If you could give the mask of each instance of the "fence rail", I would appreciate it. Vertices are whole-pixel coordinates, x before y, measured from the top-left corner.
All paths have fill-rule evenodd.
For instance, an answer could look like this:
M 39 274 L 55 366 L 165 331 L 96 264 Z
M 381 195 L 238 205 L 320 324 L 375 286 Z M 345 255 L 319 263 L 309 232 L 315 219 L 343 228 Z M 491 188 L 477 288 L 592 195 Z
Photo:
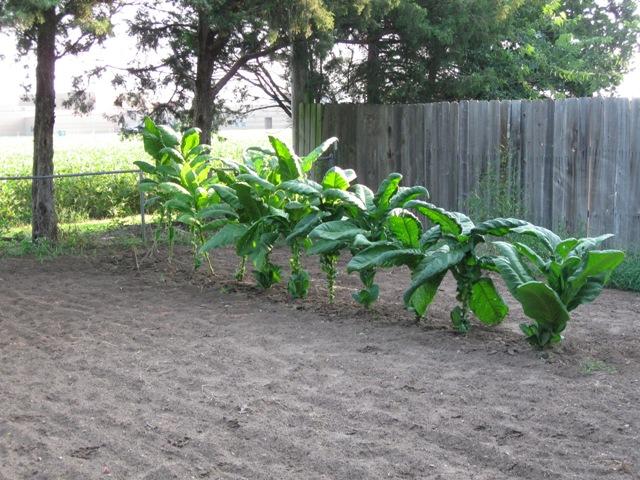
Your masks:
M 499 173 L 502 182 L 522 196 L 523 206 L 530 220 L 546 227 L 595 235 L 607 232 L 616 233 L 615 245 L 640 248 L 640 99 L 598 98 L 582 98 L 553 101 L 468 101 L 410 105 L 361 105 L 349 104 L 305 105 L 301 112 L 301 134 L 294 142 L 300 152 L 306 153 L 324 138 L 336 135 L 340 140 L 335 157 L 339 165 L 355 169 L 362 184 L 375 185 L 390 172 L 397 171 L 404 175 L 407 184 L 422 184 L 428 188 L 434 202 L 450 209 L 464 210 L 470 194 L 477 191 L 482 177 L 490 172 Z

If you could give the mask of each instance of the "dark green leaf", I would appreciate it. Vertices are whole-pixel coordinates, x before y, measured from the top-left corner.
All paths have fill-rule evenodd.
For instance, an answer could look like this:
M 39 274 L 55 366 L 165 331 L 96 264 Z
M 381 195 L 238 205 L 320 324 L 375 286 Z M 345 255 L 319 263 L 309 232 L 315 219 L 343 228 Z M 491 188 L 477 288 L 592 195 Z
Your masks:
M 470 308 L 481 322 L 487 325 L 495 325 L 500 323 L 505 317 L 509 310 L 507 306 L 496 289 L 492 280 L 488 278 L 481 278 L 472 285 L 470 304 Z

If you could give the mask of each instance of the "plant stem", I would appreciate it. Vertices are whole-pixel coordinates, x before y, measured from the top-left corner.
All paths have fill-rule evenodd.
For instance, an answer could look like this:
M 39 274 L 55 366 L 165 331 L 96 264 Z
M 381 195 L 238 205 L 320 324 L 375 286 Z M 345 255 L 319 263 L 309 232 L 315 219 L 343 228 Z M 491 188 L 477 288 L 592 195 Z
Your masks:
M 236 269 L 235 277 L 236 281 L 243 281 L 246 273 L 246 263 L 247 257 L 242 255 L 240 263 L 237 270 Z

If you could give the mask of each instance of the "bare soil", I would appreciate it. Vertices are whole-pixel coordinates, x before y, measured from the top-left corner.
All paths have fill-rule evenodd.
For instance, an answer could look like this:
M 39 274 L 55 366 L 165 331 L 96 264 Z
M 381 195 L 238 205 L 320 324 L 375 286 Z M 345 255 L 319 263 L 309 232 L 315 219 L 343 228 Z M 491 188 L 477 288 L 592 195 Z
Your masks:
M 516 304 L 507 322 L 493 329 L 476 326 L 466 337 L 452 333 L 447 314 L 455 300 L 454 283 L 446 281 L 426 321 L 416 326 L 399 301 L 407 279 L 406 271 L 388 271 L 379 275 L 382 298 L 372 311 L 363 311 L 349 297 L 358 286 L 357 277 L 341 276 L 336 304 L 328 305 L 318 268 L 312 264 L 315 278 L 309 300 L 289 301 L 284 284 L 266 292 L 232 280 L 236 261 L 231 251 L 215 254 L 217 274 L 212 280 L 204 272 L 193 274 L 186 250 L 169 267 L 164 256 L 127 252 L 96 257 L 63 257 L 42 262 L 28 258 L 0 260 L 0 479 L 349 479 L 639 479 L 640 471 L 640 295 L 608 290 L 593 304 L 577 310 L 563 345 L 545 353 L 530 349 L 516 329 L 524 317 Z M 279 252 L 275 258 L 286 265 L 286 254 Z

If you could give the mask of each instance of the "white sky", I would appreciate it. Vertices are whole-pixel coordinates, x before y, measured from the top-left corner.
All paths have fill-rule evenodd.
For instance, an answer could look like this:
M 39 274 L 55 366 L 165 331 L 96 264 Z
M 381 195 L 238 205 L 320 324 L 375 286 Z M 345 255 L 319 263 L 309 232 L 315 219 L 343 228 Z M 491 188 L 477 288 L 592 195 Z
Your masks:
M 72 77 L 98 65 L 105 64 L 123 67 L 137 56 L 134 39 L 128 36 L 123 22 L 116 22 L 115 36 L 107 40 L 103 46 L 96 46 L 91 51 L 75 57 L 68 57 L 60 59 L 56 66 L 56 91 L 60 93 L 69 92 L 71 85 Z M 23 69 L 23 62 L 15 63 L 16 56 L 15 41 L 10 35 L 0 34 L 0 56 L 5 56 L 0 61 L 0 107 L 11 107 L 18 104 L 19 98 L 23 91 L 20 86 L 28 74 L 31 80 L 35 80 L 35 70 L 32 59 L 28 62 L 29 68 Z M 109 82 L 110 75 L 106 75 L 102 80 L 94 81 L 91 85 L 91 89 L 96 95 L 96 110 L 100 112 L 110 111 L 113 107 L 114 92 Z M 634 59 L 632 71 L 625 77 L 623 82 L 616 91 L 617 95 L 623 97 L 640 97 L 640 54 Z

